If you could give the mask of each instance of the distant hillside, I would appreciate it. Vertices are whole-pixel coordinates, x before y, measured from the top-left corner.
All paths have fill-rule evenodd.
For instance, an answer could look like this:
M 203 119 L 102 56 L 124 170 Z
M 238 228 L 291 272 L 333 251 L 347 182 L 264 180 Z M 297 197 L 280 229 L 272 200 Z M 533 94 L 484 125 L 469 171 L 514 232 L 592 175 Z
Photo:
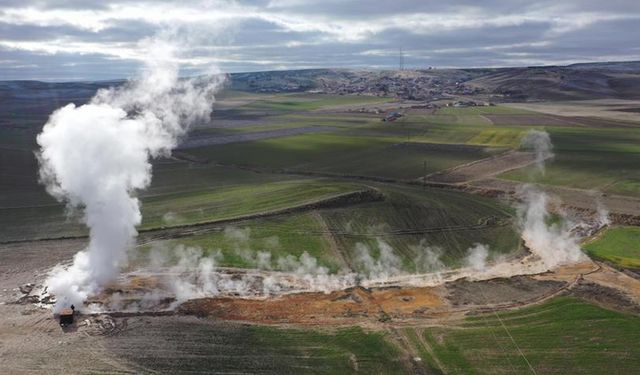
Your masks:
M 234 74 L 230 75 L 232 88 L 257 92 L 275 92 L 316 91 L 337 94 L 389 95 L 407 99 L 430 100 L 472 95 L 483 96 L 488 100 L 503 101 L 575 100 L 605 98 L 624 98 L 635 99 L 640 97 L 640 62 L 615 62 L 613 63 L 589 63 L 564 66 L 482 69 L 440 69 L 393 71 L 379 71 L 327 69 L 265 72 Z
M 291 70 L 228 74 L 228 87 L 238 90 L 257 92 L 295 92 L 308 91 L 347 95 L 352 94 L 385 96 L 428 101 L 432 100 L 471 97 L 487 101 L 504 102 L 614 98 L 640 99 L 640 62 L 609 62 L 576 64 L 564 66 L 476 69 L 439 69 L 395 71 L 332 69 Z M 50 83 L 34 81 L 0 81 L 0 109 L 11 112 L 27 108 L 47 114 L 60 106 L 71 102 L 81 104 L 87 101 L 97 89 L 120 84 L 125 81 Z

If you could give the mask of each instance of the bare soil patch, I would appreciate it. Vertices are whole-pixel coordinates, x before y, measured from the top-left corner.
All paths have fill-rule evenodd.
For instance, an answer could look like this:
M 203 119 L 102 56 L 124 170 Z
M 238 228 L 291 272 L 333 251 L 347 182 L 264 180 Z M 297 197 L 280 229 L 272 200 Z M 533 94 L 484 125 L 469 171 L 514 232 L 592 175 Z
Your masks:
M 636 112 L 625 110 L 629 108 L 637 108 L 640 102 L 636 100 L 608 99 L 593 100 L 562 101 L 531 103 L 509 103 L 504 105 L 516 108 L 529 110 L 556 116 L 573 117 L 580 123 L 585 123 L 586 118 L 590 118 L 600 124 L 604 121 L 613 120 L 614 124 L 619 122 L 625 124 L 636 123 L 640 121 L 640 115 Z
M 629 298 L 625 293 L 613 288 L 590 282 L 581 282 L 571 289 L 571 295 L 575 296 L 604 307 L 620 311 L 630 312 L 631 313 L 640 314 L 640 306 Z
M 538 125 L 545 126 L 581 126 L 583 125 L 572 118 L 566 117 L 554 116 L 541 114 L 537 115 L 521 114 L 502 115 L 498 114 L 494 115 L 488 114 L 486 116 L 494 125 L 512 125 L 519 126 L 517 125 L 528 126 Z
M 535 162 L 535 154 L 530 152 L 510 151 L 500 155 L 476 161 L 432 174 L 426 177 L 428 181 L 447 183 L 461 183 L 494 176 L 510 170 L 521 168 Z
M 439 287 L 429 288 L 393 288 L 367 289 L 360 287 L 355 287 L 329 293 L 303 293 L 286 295 L 275 298 L 258 300 L 254 299 L 222 298 L 206 298 L 189 301 L 181 305 L 178 311 L 183 314 L 210 317 L 223 320 L 246 321 L 264 324 L 335 325 L 345 325 L 366 322 L 375 323 L 395 319 L 408 319 L 426 316 L 428 312 L 441 310 L 446 305 L 442 297 L 443 289 Z

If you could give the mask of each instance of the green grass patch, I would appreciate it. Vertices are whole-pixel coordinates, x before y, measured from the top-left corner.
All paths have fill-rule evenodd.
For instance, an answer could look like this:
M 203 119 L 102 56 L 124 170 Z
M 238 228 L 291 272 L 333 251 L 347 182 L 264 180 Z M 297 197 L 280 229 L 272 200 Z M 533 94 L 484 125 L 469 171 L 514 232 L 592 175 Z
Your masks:
M 640 350 L 636 344 L 640 338 L 640 317 L 604 309 L 571 297 L 560 297 L 541 305 L 499 314 L 501 321 L 491 314 L 468 318 L 458 329 L 434 328 L 425 330 L 424 335 L 439 359 L 445 365 L 447 374 L 530 374 L 531 370 L 519 353 L 518 347 L 538 374 L 583 374 L 634 373 L 640 364 Z
M 634 268 L 640 268 L 640 227 L 622 226 L 624 227 L 612 227 L 607 229 L 598 237 L 594 240 L 582 246 L 591 256 L 612 262 L 623 267 Z
M 555 159 L 548 161 L 545 175 L 538 177 L 538 182 L 550 185 L 566 186 L 587 189 L 596 189 L 608 193 L 633 196 L 640 196 L 640 162 L 640 131 L 635 129 L 573 128 L 553 128 L 548 128 L 554 147 Z M 526 167 L 521 169 L 510 171 L 498 177 L 519 181 L 530 181 L 533 167 Z
M 291 255 L 297 258 L 305 252 L 317 259 L 320 264 L 335 272 L 347 266 L 362 271 L 359 267 L 357 247 L 361 244 L 367 246 L 373 257 L 377 258 L 380 250 L 379 240 L 391 246 L 393 253 L 400 258 L 402 268 L 408 272 L 423 272 L 436 270 L 423 262 L 428 251 L 438 251 L 443 265 L 449 267 L 459 267 L 468 253 L 468 249 L 477 243 L 488 244 L 491 256 L 517 252 L 520 248 L 519 235 L 511 223 L 512 215 L 511 209 L 493 200 L 457 192 L 409 186 L 399 187 L 383 184 L 372 184 L 385 195 L 385 200 L 284 216 L 249 220 L 216 229 L 210 232 L 163 242 L 170 250 L 179 245 L 200 247 L 206 255 L 219 250 L 223 255 L 221 265 L 248 268 L 265 267 L 258 262 L 258 252 L 270 253 L 272 268 L 278 269 L 277 259 Z M 503 225 L 481 226 L 489 217 Z M 138 250 L 143 254 L 151 248 L 147 246 Z
M 358 243 L 366 245 L 374 255 L 379 251 L 379 239 L 390 246 L 395 254 L 401 258 L 404 268 L 409 272 L 418 271 L 424 272 L 431 270 L 423 261 L 427 251 L 437 251 L 440 255 L 440 260 L 446 267 L 459 267 L 468 253 L 468 249 L 477 243 L 488 244 L 492 256 L 520 251 L 519 235 L 511 224 L 512 214 L 510 209 L 493 200 L 462 193 L 437 189 L 423 189 L 419 187 L 399 187 L 381 184 L 375 186 L 386 195 L 385 201 L 362 204 L 348 209 L 332 209 L 319 212 L 335 236 L 338 245 L 352 265 L 357 268 L 357 256 L 356 247 Z M 477 226 L 488 219 L 491 218 L 505 225 Z
M 569 151 L 557 150 L 553 160 L 547 161 L 545 175 L 537 177 L 537 182 L 549 185 L 565 186 L 586 189 L 595 189 L 609 193 L 633 196 L 640 196 L 640 171 L 637 167 L 640 163 L 640 154 L 612 152 L 584 151 Z M 528 182 L 535 173 L 534 167 L 531 166 L 503 173 L 498 177 L 517 181 Z
M 405 140 L 412 141 L 453 144 L 468 144 L 495 147 L 518 147 L 522 134 L 528 129 L 521 127 L 493 126 L 485 117 L 473 115 L 465 116 L 443 115 L 409 115 L 393 123 L 376 123 L 353 130 L 350 134 L 360 134 L 364 133 L 376 136 L 391 136 L 401 138 Z
M 497 147 L 508 147 L 515 148 L 519 146 L 524 132 L 522 129 L 501 127 L 498 128 L 494 127 L 484 129 L 466 142 L 469 144 L 481 145 Z
M 471 106 L 469 107 L 443 107 L 437 110 L 437 114 L 458 115 L 468 115 L 511 114 L 527 114 L 536 113 L 527 110 L 503 106 Z
M 366 332 L 359 328 L 351 328 L 341 329 L 333 333 L 305 330 L 280 330 L 264 327 L 253 327 L 252 331 L 259 345 L 277 357 L 289 357 L 290 361 L 284 360 L 282 366 L 293 366 L 290 370 L 284 369 L 278 373 L 285 374 L 349 374 L 354 373 L 377 374 L 401 374 L 407 372 L 400 362 L 400 351 L 387 340 L 383 332 Z
M 265 261 L 261 264 L 258 258 L 258 252 L 266 252 L 270 253 L 271 260 L 268 268 L 278 269 L 277 259 L 291 255 L 298 258 L 305 252 L 317 259 L 319 264 L 328 268 L 331 272 L 336 272 L 343 266 L 330 251 L 329 245 L 322 232 L 323 228 L 318 221 L 318 217 L 312 213 L 302 213 L 282 217 L 253 220 L 204 234 L 199 234 L 164 242 L 171 247 L 181 245 L 201 248 L 205 257 L 213 251 L 219 250 L 223 256 L 219 263 L 221 266 L 248 268 L 264 267 Z
M 280 182 L 244 184 L 235 186 L 219 187 L 214 189 L 149 197 L 143 200 L 143 218 L 142 228 L 166 227 L 212 221 L 231 219 L 249 215 L 273 211 L 315 202 L 342 194 L 362 189 L 360 185 L 320 179 L 301 179 Z
M 362 104 L 383 103 L 395 100 L 392 98 L 369 96 L 345 95 L 304 94 L 291 94 L 281 95 L 271 98 L 254 102 L 242 107 L 253 110 L 292 111 L 305 111 L 314 110 L 326 107 L 345 105 L 355 105 Z
M 153 323 L 145 325 L 142 330 L 129 330 L 109 341 L 108 347 L 113 349 L 115 354 L 145 372 L 190 374 L 195 373 L 230 374 L 275 374 L 284 375 L 315 374 L 319 375 L 350 374 L 378 374 L 382 375 L 405 374 L 407 370 L 402 364 L 400 350 L 389 342 L 384 332 L 369 332 L 357 327 L 329 331 L 306 329 L 297 329 L 210 322 L 205 320 L 179 319 L 165 324 Z M 125 350 L 120 348 L 139 348 L 141 337 L 148 343 L 145 349 Z M 171 355 L 161 355 L 167 348 L 171 348 Z
M 426 173 L 431 173 L 490 156 L 498 150 L 479 148 L 468 148 L 440 146 L 436 148 L 416 142 L 404 145 L 403 138 L 350 136 L 339 134 L 308 134 L 296 136 L 263 140 L 247 143 L 241 143 L 195 149 L 188 151 L 195 155 L 226 164 L 244 165 L 272 169 L 284 169 L 300 171 L 311 171 L 342 174 L 376 176 L 405 179 L 410 179 L 422 176 L 426 166 Z

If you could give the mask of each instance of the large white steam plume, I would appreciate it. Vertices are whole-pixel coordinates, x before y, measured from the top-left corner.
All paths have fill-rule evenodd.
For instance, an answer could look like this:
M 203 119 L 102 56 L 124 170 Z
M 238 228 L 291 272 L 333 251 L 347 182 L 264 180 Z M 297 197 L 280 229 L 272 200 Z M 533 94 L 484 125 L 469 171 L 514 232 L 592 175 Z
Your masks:
M 204 78 L 180 79 L 175 49 L 170 43 L 154 39 L 146 41 L 141 47 L 146 49 L 145 68 L 139 77 L 118 88 L 100 90 L 89 103 L 78 107 L 72 103 L 55 111 L 36 139 L 41 148 L 39 154 L 41 183 L 45 184 L 49 193 L 72 208 L 80 208 L 84 214 L 84 220 L 90 231 L 89 247 L 75 255 L 72 266 L 65 268 L 57 266 L 47 281 L 48 288 L 58 298 L 57 309 L 73 303 L 80 309 L 83 301 L 117 276 L 119 266 L 125 259 L 126 251 L 137 234 L 135 227 L 141 222 L 140 205 L 135 192 L 147 187 L 151 180 L 151 158 L 169 154 L 190 124 L 199 119 L 209 120 L 214 94 L 221 85 L 221 75 L 208 75 Z
M 520 189 L 519 194 L 522 198 L 523 203 L 518 207 L 518 212 L 522 231 L 521 236 L 526 245 L 541 259 L 546 267 L 550 269 L 562 264 L 572 263 L 583 259 L 584 255 L 580 248 L 578 239 L 574 236 L 570 229 L 564 222 L 550 223 L 550 215 L 547 209 L 548 197 L 546 193 L 531 185 L 525 185 Z M 536 166 L 539 173 L 544 174 L 545 170 L 545 160 L 554 156 L 552 152 L 553 146 L 549 135 L 546 131 L 530 130 L 521 139 L 521 147 L 535 152 L 536 158 Z
M 564 222 L 556 223 L 549 223 L 550 217 L 547 208 L 548 197 L 547 194 L 532 186 L 527 185 L 522 189 L 521 194 L 523 198 L 523 204 L 519 208 L 519 214 L 522 230 L 522 238 L 527 246 L 537 255 L 541 258 L 547 268 L 551 269 L 559 265 L 577 262 L 584 259 L 585 255 L 581 251 L 578 240 L 573 234 L 570 229 Z

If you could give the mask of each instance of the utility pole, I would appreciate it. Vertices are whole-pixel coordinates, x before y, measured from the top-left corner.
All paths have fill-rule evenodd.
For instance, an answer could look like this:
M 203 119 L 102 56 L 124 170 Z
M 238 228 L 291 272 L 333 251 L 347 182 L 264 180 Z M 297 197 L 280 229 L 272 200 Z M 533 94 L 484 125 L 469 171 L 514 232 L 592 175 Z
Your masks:
M 403 51 L 402 47 L 400 47 L 399 52 L 399 70 L 402 71 L 404 70 L 404 58 Z

